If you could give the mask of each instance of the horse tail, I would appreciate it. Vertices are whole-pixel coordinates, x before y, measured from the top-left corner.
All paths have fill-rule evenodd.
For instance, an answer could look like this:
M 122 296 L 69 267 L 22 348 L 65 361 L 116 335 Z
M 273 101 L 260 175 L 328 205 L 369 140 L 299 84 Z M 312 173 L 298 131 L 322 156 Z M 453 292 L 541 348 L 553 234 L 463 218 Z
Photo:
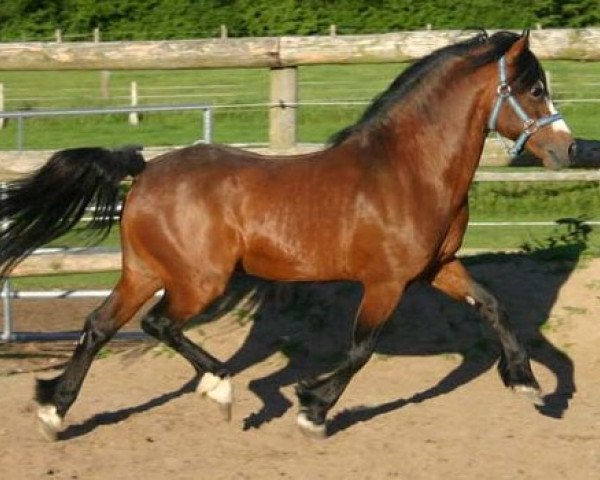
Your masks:
M 7 222 L 0 230 L 0 279 L 5 277 L 16 264 L 36 249 L 68 232 L 81 220 L 88 206 L 93 206 L 92 220 L 87 226 L 88 240 L 101 240 L 108 235 L 118 211 L 120 181 L 129 175 L 136 176 L 144 170 L 145 162 L 140 152 L 142 147 L 131 146 L 112 150 L 97 147 L 66 149 L 55 153 L 39 170 L 28 177 L 7 183 L 0 199 L 0 222 Z

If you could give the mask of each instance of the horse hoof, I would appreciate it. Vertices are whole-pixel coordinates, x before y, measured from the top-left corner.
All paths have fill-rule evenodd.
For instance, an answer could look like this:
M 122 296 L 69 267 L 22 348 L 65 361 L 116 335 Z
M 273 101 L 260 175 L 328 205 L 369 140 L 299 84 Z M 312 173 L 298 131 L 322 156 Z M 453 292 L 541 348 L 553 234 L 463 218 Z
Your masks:
M 304 412 L 299 412 L 297 419 L 297 423 L 299 427 L 301 432 L 306 436 L 311 438 L 322 439 L 327 436 L 325 423 L 321 424 L 316 424 L 309 419 Z
M 230 421 L 232 416 L 233 392 L 233 388 L 232 383 L 229 377 L 221 378 L 208 372 L 203 375 L 197 389 L 200 394 L 209 398 L 215 401 L 219 404 L 220 410 L 225 420 Z
M 48 440 L 53 442 L 58 439 L 58 434 L 62 427 L 62 418 L 56 413 L 56 406 L 46 405 L 39 408 L 37 414 L 39 429 L 42 435 Z
M 219 405 L 219 409 L 224 420 L 228 422 L 230 422 L 232 418 L 232 403 L 220 403 Z
M 513 387 L 513 391 L 528 400 L 536 406 L 541 407 L 545 406 L 545 402 L 541 390 L 538 388 L 526 385 L 517 385 Z

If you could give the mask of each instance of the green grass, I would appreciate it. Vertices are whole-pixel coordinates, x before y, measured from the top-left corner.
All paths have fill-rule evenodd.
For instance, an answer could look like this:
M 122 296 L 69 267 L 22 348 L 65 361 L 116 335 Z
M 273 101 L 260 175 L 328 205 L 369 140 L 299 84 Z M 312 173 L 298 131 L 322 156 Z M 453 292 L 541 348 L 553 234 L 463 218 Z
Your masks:
M 589 220 L 600 220 L 600 182 L 475 182 L 471 187 L 469 199 L 471 219 L 481 221 L 509 221 L 551 221 L 564 217 L 585 217 Z
M 553 61 L 543 63 L 550 76 L 552 95 L 558 107 L 574 133 L 575 137 L 600 139 L 600 106 L 598 102 L 600 98 L 600 86 L 598 80 L 600 76 L 600 62 Z M 596 99 L 596 102 L 568 103 L 566 99 L 576 99 L 580 100 L 591 99 Z
M 141 104 L 207 103 L 217 106 L 214 125 L 214 138 L 216 142 L 231 143 L 267 142 L 268 136 L 268 107 L 258 105 L 269 102 L 269 69 L 220 69 L 215 70 L 143 71 L 113 71 L 110 76 L 110 96 L 102 99 L 100 88 L 101 73 L 97 72 L 0 72 L 0 80 L 5 86 L 6 110 L 20 110 L 58 108 L 121 106 L 129 104 L 129 85 L 132 80 L 137 80 Z M 48 149 L 85 145 L 115 146 L 130 143 L 140 143 L 148 146 L 190 144 L 201 137 L 201 113 L 147 113 L 138 126 L 129 126 L 126 115 L 114 115 L 86 117 L 64 117 L 60 119 L 32 119 L 26 121 L 25 148 Z M 306 66 L 299 68 L 299 102 L 331 102 L 338 101 L 369 102 L 389 85 L 407 64 L 373 64 L 369 65 L 340 65 Z M 325 142 L 331 134 L 355 121 L 365 109 L 365 105 L 310 106 L 298 107 L 298 137 L 301 142 Z M 557 100 L 600 98 L 600 90 L 594 77 L 600 76 L 600 63 L 556 61 L 546 63 Z M 559 103 L 559 107 L 577 137 L 600 138 L 600 110 L 597 103 Z M 0 149 L 13 149 L 16 144 L 15 121 L 0 132 Z
M 114 287 L 119 277 L 120 272 L 95 272 L 91 273 L 84 273 L 40 275 L 21 277 L 15 277 L 11 279 L 11 284 L 14 289 L 19 290 L 58 289 L 108 289 Z

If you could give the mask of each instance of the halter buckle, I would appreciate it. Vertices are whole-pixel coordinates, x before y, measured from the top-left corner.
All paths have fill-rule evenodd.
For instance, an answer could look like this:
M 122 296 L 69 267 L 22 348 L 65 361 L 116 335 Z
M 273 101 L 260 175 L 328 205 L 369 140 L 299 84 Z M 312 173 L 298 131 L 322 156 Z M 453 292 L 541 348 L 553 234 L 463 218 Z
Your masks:
M 500 97 L 505 98 L 509 97 L 512 93 L 512 91 L 511 87 L 508 83 L 504 82 L 503 83 L 499 83 L 497 89 L 497 93 Z
M 532 119 L 529 119 L 523 122 L 523 131 L 529 135 L 531 135 L 535 133 L 539 128 L 537 121 Z

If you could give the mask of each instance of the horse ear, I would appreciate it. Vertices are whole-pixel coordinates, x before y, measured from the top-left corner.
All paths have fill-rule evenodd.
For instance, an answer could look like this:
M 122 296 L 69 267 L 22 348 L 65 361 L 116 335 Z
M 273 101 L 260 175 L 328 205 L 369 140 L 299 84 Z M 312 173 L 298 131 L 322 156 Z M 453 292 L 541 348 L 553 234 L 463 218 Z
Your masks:
M 514 43 L 505 54 L 506 60 L 510 63 L 520 56 L 522 52 L 529 48 L 529 30 L 525 30 L 521 36 Z

